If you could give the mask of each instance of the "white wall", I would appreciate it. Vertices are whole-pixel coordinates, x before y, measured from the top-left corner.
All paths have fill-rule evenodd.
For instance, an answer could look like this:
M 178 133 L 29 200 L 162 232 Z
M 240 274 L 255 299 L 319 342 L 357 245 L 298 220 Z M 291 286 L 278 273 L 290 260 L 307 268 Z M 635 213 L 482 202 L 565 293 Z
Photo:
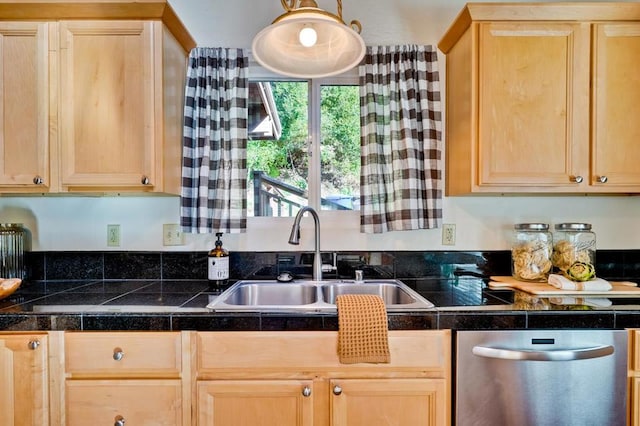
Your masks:
M 356 214 L 344 220 L 322 215 L 322 250 L 500 250 L 509 248 L 510 231 L 514 223 L 534 221 L 553 223 L 576 221 L 592 223 L 597 234 L 599 249 L 640 249 L 640 197 L 609 196 L 491 197 L 445 197 L 444 204 L 444 223 L 456 223 L 457 239 L 454 247 L 441 245 L 441 230 L 396 232 L 379 235 L 364 235 L 359 233 L 359 222 Z M 106 224 L 120 223 L 122 231 L 122 246 L 116 250 L 206 250 L 212 247 L 214 238 L 209 235 L 187 235 L 185 246 L 167 247 L 162 246 L 162 224 L 179 222 L 179 199 L 175 197 L 57 197 L 4 197 L 0 198 L 0 222 L 23 222 L 33 232 L 33 250 L 106 250 Z M 465 3 L 461 0 L 343 0 L 343 15 L 346 20 L 358 19 L 363 25 L 362 35 L 368 45 L 413 43 L 436 44 Z M 169 0 L 200 46 L 250 47 L 253 35 L 283 12 L 279 0 Z M 224 235 L 225 247 L 230 250 L 254 251 L 291 250 L 296 248 L 286 244 L 292 219 L 280 218 L 275 222 L 258 219 L 250 222 L 246 235 Z M 311 218 L 303 221 L 302 241 L 299 250 L 312 249 Z M 335 12 L 337 3 L 332 0 L 317 0 L 320 7 Z M 444 61 L 441 55 L 441 77 L 444 77 Z

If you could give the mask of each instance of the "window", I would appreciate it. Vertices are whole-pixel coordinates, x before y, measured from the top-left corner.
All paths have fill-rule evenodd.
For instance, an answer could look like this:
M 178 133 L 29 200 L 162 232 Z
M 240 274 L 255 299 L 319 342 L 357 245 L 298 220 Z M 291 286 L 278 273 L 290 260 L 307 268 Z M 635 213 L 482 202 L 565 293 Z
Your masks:
M 359 210 L 360 180 L 360 127 L 359 86 L 353 85 L 320 84 L 320 129 L 321 197 L 323 210 Z
M 360 122 L 359 95 L 356 76 L 332 79 L 314 80 L 253 79 L 250 84 L 249 123 L 249 140 L 247 148 L 248 188 L 248 216 L 288 217 L 295 215 L 302 206 L 308 205 L 318 210 L 354 211 L 359 209 L 360 159 Z

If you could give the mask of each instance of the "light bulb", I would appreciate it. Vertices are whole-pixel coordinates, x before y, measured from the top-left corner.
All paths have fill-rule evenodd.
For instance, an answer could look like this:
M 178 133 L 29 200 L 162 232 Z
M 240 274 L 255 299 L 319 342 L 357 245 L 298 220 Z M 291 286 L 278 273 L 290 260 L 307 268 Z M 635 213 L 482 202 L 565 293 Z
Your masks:
M 311 47 L 315 45 L 317 40 L 317 34 L 315 30 L 311 27 L 305 26 L 300 30 L 299 35 L 299 40 L 301 44 L 305 47 Z

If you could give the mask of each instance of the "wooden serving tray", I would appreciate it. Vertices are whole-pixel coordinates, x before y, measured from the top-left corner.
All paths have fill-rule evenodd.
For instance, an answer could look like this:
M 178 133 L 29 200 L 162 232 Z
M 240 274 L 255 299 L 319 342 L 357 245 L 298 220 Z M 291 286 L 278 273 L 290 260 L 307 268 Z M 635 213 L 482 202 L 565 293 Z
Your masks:
M 623 296 L 640 297 L 640 289 L 636 283 L 628 281 L 610 281 L 613 289 L 605 291 L 567 290 L 559 289 L 547 283 L 526 282 L 507 276 L 491 276 L 488 285 L 490 289 L 510 288 L 541 296 L 598 296 L 602 297 L 619 296 Z

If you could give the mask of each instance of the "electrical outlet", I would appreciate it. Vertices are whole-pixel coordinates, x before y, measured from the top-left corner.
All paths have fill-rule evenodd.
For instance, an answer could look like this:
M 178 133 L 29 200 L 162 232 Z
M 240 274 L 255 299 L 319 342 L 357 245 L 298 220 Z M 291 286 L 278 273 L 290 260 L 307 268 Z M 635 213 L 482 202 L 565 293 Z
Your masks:
M 163 224 L 163 246 L 175 246 L 184 245 L 184 240 L 180 225 L 178 224 Z
M 107 224 L 107 246 L 112 247 L 120 247 L 120 224 Z
M 442 244 L 445 245 L 455 245 L 455 239 L 456 235 L 455 224 L 443 224 L 442 237 Z

